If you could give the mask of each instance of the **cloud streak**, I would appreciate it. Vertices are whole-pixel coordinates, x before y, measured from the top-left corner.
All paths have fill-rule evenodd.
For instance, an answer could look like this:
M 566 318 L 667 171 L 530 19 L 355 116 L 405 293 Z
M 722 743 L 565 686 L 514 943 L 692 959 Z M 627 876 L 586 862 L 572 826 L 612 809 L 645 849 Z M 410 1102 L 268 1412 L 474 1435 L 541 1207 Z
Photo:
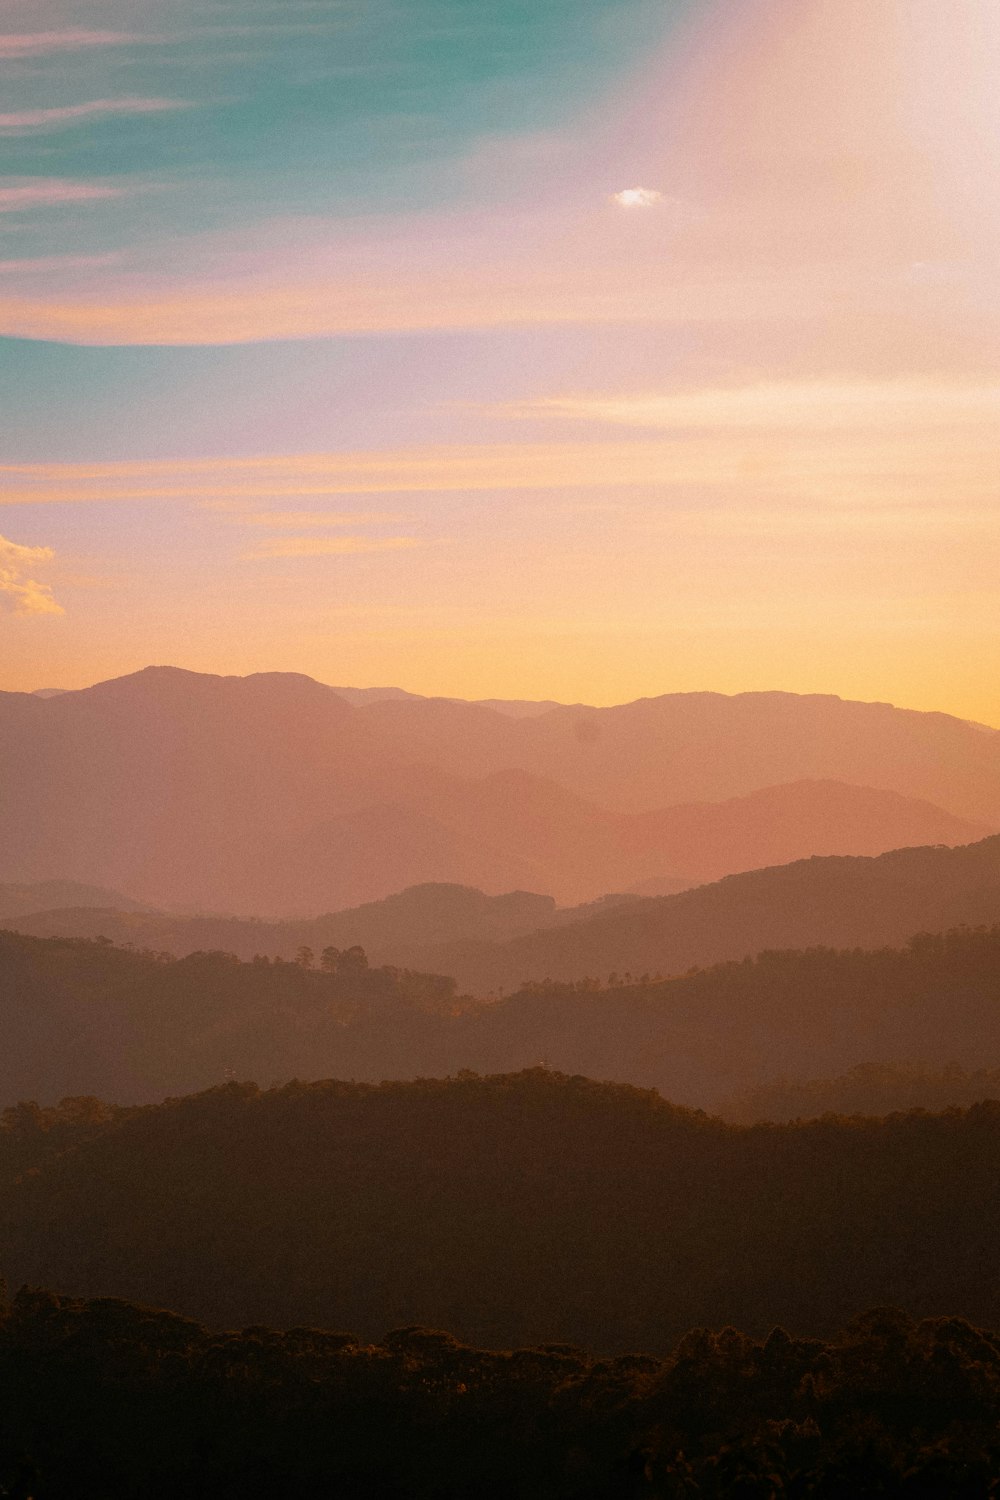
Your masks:
M 667 431 L 608 437 L 604 422 L 636 422 L 633 411 L 608 413 L 606 401 L 559 400 L 528 409 L 534 416 L 574 416 L 582 432 L 530 442 L 442 443 L 404 448 L 166 461 L 8 465 L 0 467 L 0 504 L 188 502 L 238 514 L 249 524 L 284 526 L 272 509 L 260 524 L 251 519 L 260 504 L 346 495 L 629 488 L 657 490 L 666 496 L 684 487 L 721 487 L 758 502 L 765 495 L 839 504 L 847 488 L 857 500 L 913 502 L 918 496 L 943 508 L 959 497 L 966 505 L 995 505 L 997 400 L 991 386 L 947 402 L 947 391 L 911 402 L 896 421 L 879 416 L 899 401 L 899 388 L 864 389 L 868 404 L 849 386 L 845 412 L 828 407 L 822 394 L 836 388 L 806 386 L 798 404 L 769 390 L 705 391 L 655 399 L 652 413 L 643 406 L 640 426 L 657 423 Z M 342 524 L 312 509 L 304 526 Z
M 359 536 L 343 537 L 308 537 L 279 538 L 267 541 L 244 552 L 241 558 L 246 561 L 277 559 L 293 559 L 370 554 L 409 550 L 421 546 L 419 538 L 400 536 L 376 538 Z
M 208 501 L 205 508 L 232 512 L 228 518 L 239 525 L 272 529 L 311 527 L 321 529 L 363 525 L 392 523 L 400 520 L 399 514 L 390 512 L 370 512 L 350 513 L 326 511 L 284 511 L 248 512 L 239 507 L 239 502 L 214 502 Z
M 0 181 L 0 212 L 14 212 L 49 206 L 113 199 L 123 195 L 123 189 L 106 184 L 58 179 L 33 179 L 26 182 L 9 179 Z
M 507 409 L 514 416 L 561 419 L 663 430 L 801 430 L 913 428 L 922 432 L 929 426 L 1000 425 L 1000 386 L 910 378 L 881 381 L 849 380 L 770 381 L 738 387 L 655 393 L 566 396 L 515 405 Z
M 0 113 L 0 136 L 23 136 L 56 131 L 102 119 L 119 116 L 138 116 L 168 113 L 193 107 L 188 101 L 159 98 L 126 97 L 118 99 L 96 99 L 72 105 Z
M 79 28 L 66 28 L 57 30 L 29 33 L 10 33 L 0 34 L 0 59 L 17 59 L 98 48 L 113 48 L 131 45 L 140 39 L 130 33 L 116 31 Z
M 55 557 L 51 548 L 26 546 L 0 536 L 0 603 L 7 611 L 21 616 L 62 615 L 64 611 L 54 598 L 50 587 L 31 576 L 36 569 L 49 563 Z

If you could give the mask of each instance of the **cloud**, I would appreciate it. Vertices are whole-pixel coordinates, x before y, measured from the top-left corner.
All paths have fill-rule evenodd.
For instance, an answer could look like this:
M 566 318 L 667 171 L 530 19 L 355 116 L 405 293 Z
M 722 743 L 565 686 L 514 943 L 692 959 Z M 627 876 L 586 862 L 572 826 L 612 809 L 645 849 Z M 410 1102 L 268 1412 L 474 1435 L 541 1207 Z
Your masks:
M 397 523 L 401 518 L 398 513 L 386 512 L 292 511 L 261 511 L 247 510 L 244 503 L 237 499 L 205 500 L 204 509 L 223 513 L 234 524 L 272 529 L 307 527 L 329 528 Z
M 0 113 L 0 136 L 18 136 L 57 130 L 67 127 L 109 117 L 156 114 L 176 111 L 193 107 L 188 101 L 157 98 L 128 97 L 119 99 L 97 99 L 74 105 Z
M 0 34 L 0 58 L 9 59 L 38 56 L 47 54 L 96 48 L 115 47 L 131 45 L 138 39 L 132 34 L 112 31 L 77 28 L 68 28 L 42 32 Z
M 879 430 L 989 424 L 1000 422 L 1000 385 L 902 378 L 886 380 L 826 380 L 770 381 L 749 385 L 657 393 L 558 397 L 507 407 L 510 416 L 563 419 L 631 426 L 667 431 L 763 429 L 776 431 L 875 428 Z
M 49 547 L 34 547 L 18 544 L 0 536 L 0 603 L 13 613 L 24 616 L 64 614 L 62 607 L 56 602 L 48 585 L 39 582 L 30 575 L 36 567 L 43 566 L 52 560 L 54 553 Z
M 243 560 L 286 559 L 326 556 L 342 556 L 408 550 L 422 545 L 418 538 L 403 536 L 373 538 L 357 536 L 351 537 L 314 537 L 280 538 L 268 541 L 242 554 Z
M 628 209 L 641 208 L 647 208 L 663 201 L 663 194 L 659 190 L 641 187 L 635 187 L 622 190 L 612 195 L 612 201 L 620 206 Z
M 834 500 L 848 488 L 861 501 L 875 496 L 912 500 L 919 495 L 995 505 L 995 418 L 984 403 L 981 417 L 970 421 L 960 405 L 958 421 L 939 420 L 935 408 L 926 404 L 905 422 L 820 420 L 822 408 L 807 421 L 783 425 L 780 401 L 766 420 L 742 421 L 727 410 L 723 396 L 712 417 L 714 394 L 702 393 L 707 410 L 685 411 L 673 431 L 610 437 L 584 431 L 543 441 L 424 445 L 419 447 L 190 460 L 0 465 L 0 506 L 48 503 L 226 502 L 232 511 L 287 499 L 364 495 L 645 487 L 673 493 L 681 486 L 719 485 L 745 492 Z
M 122 189 L 105 184 L 57 179 L 33 179 L 26 181 L 8 180 L 0 182 L 0 212 L 11 212 L 42 206 L 110 199 L 122 196 Z

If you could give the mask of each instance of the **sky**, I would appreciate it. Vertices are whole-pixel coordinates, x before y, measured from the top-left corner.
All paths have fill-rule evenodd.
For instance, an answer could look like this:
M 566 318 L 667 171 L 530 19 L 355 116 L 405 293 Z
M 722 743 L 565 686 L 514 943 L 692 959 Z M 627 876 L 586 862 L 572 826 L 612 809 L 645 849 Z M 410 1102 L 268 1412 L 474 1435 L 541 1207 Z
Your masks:
M 1000 724 L 1000 458 L 1000 6 L 989 0 L 367 0 L 78 0 L 6 0 L 0 21 L 0 689 L 73 688 L 159 662 L 222 673 L 293 669 L 339 685 L 397 684 L 416 692 L 612 703 L 669 691 L 778 689 L 889 701 Z

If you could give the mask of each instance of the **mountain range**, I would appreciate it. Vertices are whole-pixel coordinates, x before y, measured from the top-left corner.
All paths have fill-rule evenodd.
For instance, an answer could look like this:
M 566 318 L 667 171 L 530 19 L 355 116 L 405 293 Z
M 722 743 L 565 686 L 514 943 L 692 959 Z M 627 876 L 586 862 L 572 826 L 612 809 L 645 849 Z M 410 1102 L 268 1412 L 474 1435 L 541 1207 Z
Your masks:
M 563 905 L 590 901 L 610 891 L 671 889 L 813 854 L 874 854 L 906 844 L 965 844 L 1000 826 L 1000 741 L 995 732 L 943 715 L 789 694 L 674 694 L 613 708 L 424 699 L 388 690 L 336 690 L 294 673 L 223 679 L 164 667 L 56 696 L 0 693 L 0 879 L 26 884 L 57 878 L 125 889 L 140 903 L 179 910 L 289 916 L 355 905 L 427 882 L 459 883 L 496 894 L 518 888 L 550 894 Z
M 461 990 L 483 997 L 513 990 L 524 982 L 603 980 L 609 975 L 674 974 L 775 949 L 822 947 L 873 949 L 903 943 L 916 933 L 1000 923 L 1000 835 L 963 847 L 930 846 L 894 850 L 878 857 L 846 856 L 817 857 L 735 875 L 665 897 L 610 896 L 575 908 L 559 908 L 551 897 L 520 891 L 493 898 L 477 890 L 446 884 L 417 886 L 380 901 L 306 920 L 275 922 L 218 917 L 195 917 L 82 906 L 0 918 L 6 926 L 37 937 L 96 938 L 179 955 L 218 949 L 248 960 L 258 954 L 293 959 L 303 945 L 319 955 L 325 947 L 364 946 L 372 961 L 454 976 Z

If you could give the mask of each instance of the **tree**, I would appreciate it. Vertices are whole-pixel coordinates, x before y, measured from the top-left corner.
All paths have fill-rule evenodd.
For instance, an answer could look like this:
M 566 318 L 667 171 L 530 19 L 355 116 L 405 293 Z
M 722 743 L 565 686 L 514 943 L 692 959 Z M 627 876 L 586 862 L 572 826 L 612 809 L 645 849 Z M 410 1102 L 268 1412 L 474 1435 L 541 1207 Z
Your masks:
M 341 952 L 338 965 L 338 972 L 350 974 L 363 972 L 369 968 L 367 955 L 364 949 L 359 945 L 354 945 Z
M 307 969 L 312 967 L 314 960 L 314 952 L 308 945 L 303 945 L 298 948 L 296 955 L 296 962 L 302 967 Z

